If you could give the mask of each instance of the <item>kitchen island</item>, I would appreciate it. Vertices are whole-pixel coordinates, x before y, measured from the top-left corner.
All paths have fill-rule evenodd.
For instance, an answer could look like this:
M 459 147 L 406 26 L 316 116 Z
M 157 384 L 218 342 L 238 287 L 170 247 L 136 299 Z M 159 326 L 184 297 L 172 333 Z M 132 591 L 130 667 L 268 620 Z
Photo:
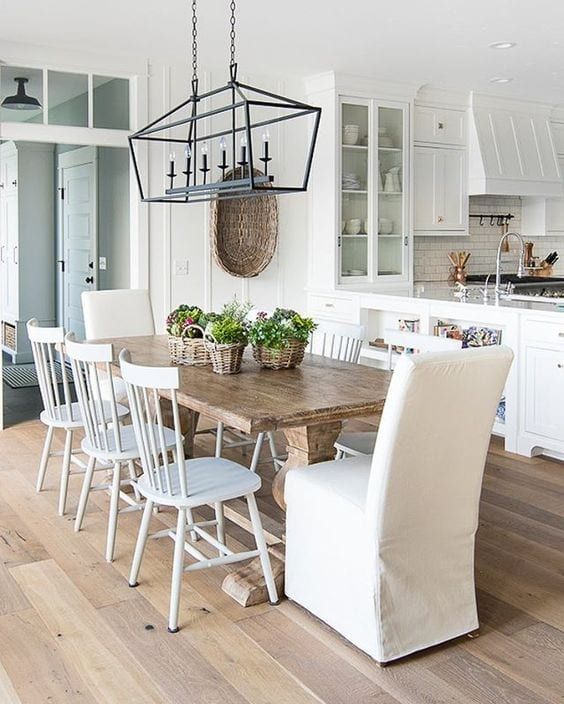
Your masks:
M 494 433 L 504 437 L 506 450 L 527 456 L 543 453 L 564 460 L 564 421 L 560 412 L 564 395 L 564 300 L 548 299 L 544 301 L 503 299 L 496 301 L 492 291 L 488 300 L 484 300 L 480 286 L 470 287 L 468 300 L 455 298 L 453 287 L 446 285 L 420 284 L 400 287 L 378 292 L 362 289 L 332 290 L 308 290 L 308 311 L 316 318 L 365 326 L 365 342 L 361 355 L 361 363 L 383 367 L 387 364 L 388 350 L 370 346 L 368 341 L 383 337 L 384 330 L 397 328 L 399 319 L 418 319 L 420 333 L 431 334 L 439 321 L 464 327 L 477 326 L 490 327 L 501 331 L 502 343 L 512 348 L 516 357 L 505 388 L 505 418 L 495 422 Z

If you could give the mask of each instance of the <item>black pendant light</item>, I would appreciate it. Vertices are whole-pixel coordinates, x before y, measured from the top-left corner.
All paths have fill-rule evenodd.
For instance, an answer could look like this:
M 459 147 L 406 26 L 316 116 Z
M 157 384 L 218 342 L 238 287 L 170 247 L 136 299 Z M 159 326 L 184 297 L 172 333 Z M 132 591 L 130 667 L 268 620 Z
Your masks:
M 235 60 L 235 1 L 231 0 L 229 81 L 224 86 L 203 94 L 198 94 L 196 0 L 192 0 L 192 91 L 190 97 L 179 105 L 129 137 L 130 150 L 141 198 L 145 202 L 166 202 L 191 203 L 221 199 L 254 197 L 307 191 L 322 108 L 314 107 L 237 81 L 237 64 Z M 282 184 L 271 174 L 274 158 L 271 150 L 269 129 L 288 121 L 303 119 L 309 120 L 313 117 L 302 162 L 291 164 L 298 173 L 294 183 Z M 149 193 L 149 176 L 140 172 L 139 146 L 143 143 L 157 142 L 168 146 L 170 153 L 163 186 L 157 194 Z M 212 130 L 209 124 L 213 122 L 220 124 Z
M 37 110 L 42 108 L 41 104 L 38 99 L 26 94 L 25 89 L 25 84 L 29 82 L 29 79 L 24 77 L 16 77 L 14 80 L 18 86 L 16 94 L 5 98 L 0 105 L 4 108 L 16 110 Z

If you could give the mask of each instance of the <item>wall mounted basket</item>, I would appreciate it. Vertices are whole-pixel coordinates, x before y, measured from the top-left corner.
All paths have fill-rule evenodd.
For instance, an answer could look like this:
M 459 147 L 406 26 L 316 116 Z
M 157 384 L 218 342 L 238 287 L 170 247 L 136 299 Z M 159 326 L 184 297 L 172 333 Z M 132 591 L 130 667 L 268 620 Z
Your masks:
M 273 259 L 278 241 L 278 204 L 276 195 L 263 197 L 217 200 L 212 202 L 210 221 L 213 254 L 218 265 L 225 271 L 234 276 L 246 278 L 256 276 L 264 270 Z M 239 167 L 235 174 L 235 178 L 243 177 Z M 232 179 L 232 172 L 225 174 L 225 179 Z M 255 168 L 254 176 L 264 175 Z

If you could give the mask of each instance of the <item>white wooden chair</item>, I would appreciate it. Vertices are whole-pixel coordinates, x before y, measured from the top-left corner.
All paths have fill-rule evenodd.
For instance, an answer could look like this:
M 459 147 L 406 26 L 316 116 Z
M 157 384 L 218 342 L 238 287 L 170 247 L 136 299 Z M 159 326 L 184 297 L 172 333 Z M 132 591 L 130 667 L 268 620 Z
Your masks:
M 84 425 L 85 437 L 82 443 L 82 450 L 89 458 L 75 521 L 75 532 L 81 529 L 90 492 L 96 490 L 107 490 L 110 495 L 110 505 L 105 558 L 109 561 L 113 561 L 118 515 L 122 512 L 142 509 L 141 497 L 137 488 L 134 461 L 140 458 L 133 426 L 122 424 L 119 419 L 128 413 L 128 409 L 117 403 L 113 390 L 112 357 L 112 344 L 81 343 L 74 341 L 73 333 L 68 333 L 65 339 L 65 348 L 71 363 L 77 396 Z M 111 482 L 105 482 L 92 486 L 93 475 L 98 462 L 101 466 L 97 469 L 112 471 Z M 175 435 L 166 430 L 163 437 L 165 446 L 169 449 L 175 449 Z M 101 387 L 100 378 L 102 374 L 109 383 L 103 395 Z M 123 491 L 124 485 L 132 485 L 133 497 Z M 122 479 L 122 468 L 126 464 L 129 477 Z M 127 505 L 123 508 L 119 508 L 120 499 Z
M 120 352 L 121 371 L 127 387 L 134 428 L 140 450 L 143 473 L 138 482 L 138 488 L 146 501 L 129 578 L 129 585 L 135 588 L 147 539 L 153 506 L 171 506 L 178 511 L 176 532 L 166 529 L 150 536 L 157 538 L 167 536 L 174 539 L 174 550 L 168 630 L 173 633 L 178 631 L 179 602 L 183 572 L 260 557 L 270 601 L 276 603 L 278 598 L 254 493 L 261 487 L 261 479 L 257 474 L 234 462 L 223 458 L 201 458 L 184 460 L 177 394 L 179 386 L 179 369 L 173 367 L 159 368 L 139 366 L 131 363 L 127 350 Z M 223 529 L 216 515 L 216 520 L 195 522 L 188 514 L 194 508 L 208 504 L 222 504 L 226 501 L 242 497 L 247 501 L 257 549 L 235 553 L 225 544 Z M 172 403 L 177 461 L 169 462 L 164 441 L 165 431 L 159 401 L 159 390 L 165 390 Z M 186 531 L 194 532 L 219 552 L 217 557 L 209 558 L 186 539 Z M 149 400 L 156 409 L 157 425 L 156 429 L 149 420 L 152 415 Z M 184 566 L 185 551 L 198 561 Z M 216 526 L 217 533 L 215 537 L 207 530 L 208 526 Z
M 463 341 L 401 330 L 387 329 L 384 332 L 384 341 L 388 346 L 388 369 L 392 370 L 393 352 L 393 346 L 403 346 L 405 350 L 413 350 L 413 352 L 403 352 L 407 354 L 461 349 Z M 344 432 L 339 437 L 335 445 L 337 452 L 337 459 L 341 459 L 345 456 L 354 456 L 372 454 L 376 441 L 377 432 Z
M 36 492 L 42 491 L 49 458 L 63 455 L 59 493 L 58 511 L 61 516 L 65 512 L 68 489 L 69 475 L 84 472 L 85 464 L 74 456 L 73 443 L 73 433 L 82 428 L 83 422 L 78 403 L 72 401 L 65 363 L 64 338 L 64 329 L 60 327 L 40 327 L 36 318 L 27 322 L 27 331 L 30 341 L 44 409 L 40 415 L 41 422 L 48 427 L 36 482 Z M 55 429 L 65 430 L 64 452 L 60 453 L 51 449 Z M 59 362 L 62 372 L 62 395 L 56 375 L 56 362 Z M 80 470 L 71 470 L 71 463 L 78 466 Z
M 312 336 L 307 350 L 309 354 L 314 354 L 337 360 L 349 362 L 354 364 L 358 363 L 362 346 L 365 331 L 363 326 L 341 323 L 317 322 L 317 327 Z
M 395 370 L 383 412 L 373 456 L 361 456 L 326 462 L 289 471 L 285 482 L 286 520 L 286 594 L 382 664 L 471 632 L 478 627 L 474 582 L 474 550 L 482 478 L 493 422 L 513 356 L 509 348 L 495 347 L 401 356 Z

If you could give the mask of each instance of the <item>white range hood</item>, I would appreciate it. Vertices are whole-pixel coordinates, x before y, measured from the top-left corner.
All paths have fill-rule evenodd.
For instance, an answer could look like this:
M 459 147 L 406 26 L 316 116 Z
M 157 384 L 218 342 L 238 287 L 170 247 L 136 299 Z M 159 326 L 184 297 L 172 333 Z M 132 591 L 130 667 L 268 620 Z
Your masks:
M 562 196 L 562 183 L 550 123 L 550 107 L 543 105 L 488 96 L 473 94 L 469 114 L 469 195 L 480 195 L 545 196 Z

